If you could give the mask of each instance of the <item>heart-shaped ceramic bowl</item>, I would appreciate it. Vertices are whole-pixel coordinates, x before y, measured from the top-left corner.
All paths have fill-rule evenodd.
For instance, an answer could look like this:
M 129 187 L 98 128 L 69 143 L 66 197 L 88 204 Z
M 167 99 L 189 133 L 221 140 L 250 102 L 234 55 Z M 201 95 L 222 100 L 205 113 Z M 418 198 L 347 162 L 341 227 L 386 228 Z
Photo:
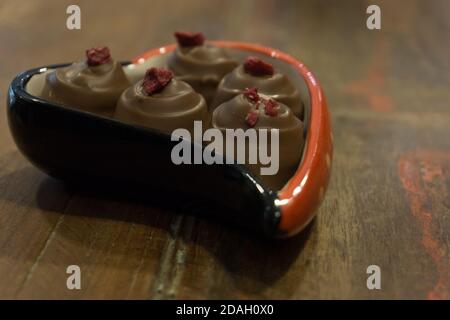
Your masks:
M 34 76 L 41 75 L 50 68 L 64 67 L 68 64 L 31 69 L 20 74 L 11 82 L 8 94 L 8 121 L 14 139 L 20 151 L 34 164 L 50 175 L 67 181 L 96 188 L 132 191 L 147 198 L 156 198 L 162 203 L 183 208 L 183 212 L 197 212 L 204 215 L 227 220 L 261 231 L 272 237 L 286 237 L 298 233 L 311 221 L 324 196 L 329 181 L 332 158 L 332 133 L 326 100 L 319 82 L 303 63 L 280 51 L 254 44 L 225 41 L 210 41 L 215 45 L 231 49 L 246 55 L 251 54 L 263 56 L 288 73 L 302 89 L 307 98 L 305 117 L 306 128 L 303 158 L 295 174 L 280 191 L 271 190 L 263 185 L 241 165 L 174 165 L 170 159 L 171 150 L 177 142 L 171 141 L 170 136 L 157 131 L 123 123 L 116 120 L 73 109 L 44 100 L 30 93 L 26 86 Z M 136 80 L 150 64 L 158 65 L 160 59 L 175 49 L 175 44 L 151 50 L 135 58 L 131 64 L 125 63 L 130 80 Z M 196 144 L 192 148 L 203 148 Z

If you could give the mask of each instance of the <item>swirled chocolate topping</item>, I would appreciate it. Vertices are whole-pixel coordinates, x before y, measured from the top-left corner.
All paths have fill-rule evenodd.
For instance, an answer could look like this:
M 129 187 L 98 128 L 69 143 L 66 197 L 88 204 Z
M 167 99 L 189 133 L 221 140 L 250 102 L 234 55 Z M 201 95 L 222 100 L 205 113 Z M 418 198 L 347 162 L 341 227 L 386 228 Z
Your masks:
M 90 112 L 106 115 L 111 115 L 114 111 L 117 101 L 121 94 L 130 84 L 122 68 L 121 64 L 111 59 L 108 47 L 100 47 L 86 50 L 86 61 L 74 63 L 67 67 L 57 69 L 46 76 L 44 88 L 42 92 L 42 98 L 59 104 Z
M 304 142 L 303 133 L 304 123 L 294 115 L 289 107 L 267 96 L 258 94 L 257 88 L 250 88 L 219 106 L 214 110 L 212 120 L 212 126 L 223 131 L 226 129 L 247 129 L 251 128 L 260 129 L 279 129 L 279 172 L 275 175 L 260 175 L 261 164 L 252 165 L 248 163 L 246 166 L 254 175 L 259 176 L 263 183 L 275 190 L 280 190 L 283 186 L 293 175 L 300 162 L 303 150 Z
M 242 93 L 245 88 L 252 87 L 257 87 L 261 93 L 270 97 L 290 107 L 296 116 L 302 119 L 304 106 L 298 90 L 289 79 L 287 76 L 274 69 L 272 65 L 256 57 L 247 57 L 244 63 L 236 68 L 229 74 L 225 76 L 219 84 L 216 95 L 212 104 L 212 109 L 216 108 L 220 104 Z
M 209 118 L 206 104 L 204 98 L 193 90 L 191 86 L 183 81 L 173 78 L 172 73 L 168 70 L 156 68 L 152 68 L 147 71 L 144 79 L 124 91 L 119 100 L 115 111 L 114 118 L 130 124 L 135 124 L 159 130 L 169 134 L 174 130 L 178 128 L 184 128 L 188 130 L 193 134 L 194 120 L 201 120 L 206 128 L 209 124 Z
M 208 104 L 212 101 L 218 84 L 225 75 L 233 70 L 237 66 L 237 62 L 229 55 L 226 49 L 213 46 L 204 43 L 204 36 L 200 33 L 175 32 L 178 45 L 177 49 L 171 54 L 167 62 L 168 66 L 174 73 L 177 78 L 188 83 L 198 92 L 204 96 Z

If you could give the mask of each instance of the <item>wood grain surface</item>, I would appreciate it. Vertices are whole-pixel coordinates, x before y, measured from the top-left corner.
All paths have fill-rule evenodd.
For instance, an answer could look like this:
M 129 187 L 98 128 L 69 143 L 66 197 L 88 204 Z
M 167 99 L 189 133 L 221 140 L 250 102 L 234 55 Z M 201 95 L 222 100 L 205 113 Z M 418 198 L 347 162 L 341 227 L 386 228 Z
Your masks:
M 0 88 L 2 112 L 0 119 L 0 298 L 129 299 L 203 298 L 355 299 L 449 299 L 450 159 L 450 1 L 278 1 L 274 0 L 252 1 L 191 0 L 187 1 L 76 1 L 82 9 L 82 30 L 70 31 L 65 28 L 66 7 L 74 1 L 24 1 L 2 0 L 0 4 Z M 334 128 L 335 153 L 331 183 L 317 217 L 306 231 L 294 238 L 282 241 L 262 239 L 221 223 L 185 216 L 165 209 L 72 190 L 33 167 L 18 151 L 11 138 L 6 119 L 5 95 L 9 83 L 15 74 L 30 67 L 78 60 L 88 46 L 107 44 L 117 59 L 129 59 L 150 48 L 171 42 L 174 29 L 203 30 L 210 39 L 228 39 L 260 43 L 278 48 L 303 60 L 314 72 L 322 83 L 329 102 Z M 366 9 L 369 4 L 379 4 L 382 10 L 382 30 L 370 32 L 366 27 Z M 79 264 L 82 274 L 82 290 L 67 290 L 66 267 Z M 382 273 L 382 290 L 368 290 L 366 268 L 370 265 L 379 265 Z

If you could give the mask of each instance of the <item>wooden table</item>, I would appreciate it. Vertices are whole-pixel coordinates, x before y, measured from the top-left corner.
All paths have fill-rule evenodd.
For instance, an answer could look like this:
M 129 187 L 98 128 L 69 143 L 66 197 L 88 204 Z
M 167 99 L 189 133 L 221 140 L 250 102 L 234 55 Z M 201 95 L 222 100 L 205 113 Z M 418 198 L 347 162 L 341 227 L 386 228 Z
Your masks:
M 67 1 L 23 1 L 3 0 L 0 5 L 0 85 L 3 115 L 0 119 L 0 298 L 255 298 L 299 299 L 384 298 L 449 298 L 450 156 L 450 1 L 282 1 L 221 1 L 217 0 L 173 1 L 105 1 L 102 6 L 93 1 L 77 1 L 82 11 L 82 30 L 70 31 L 65 28 Z M 9 133 L 5 116 L 5 95 L 10 80 L 19 71 L 40 65 L 78 60 L 86 47 L 107 43 L 117 59 L 127 59 L 158 45 L 171 42 L 174 29 L 204 30 L 209 38 L 230 39 L 261 43 L 278 48 L 302 59 L 316 74 L 325 89 L 331 110 L 335 137 L 335 153 L 331 183 L 324 202 L 311 226 L 298 237 L 282 241 L 267 240 L 215 222 L 179 215 L 164 209 L 74 192 L 33 167 L 17 150 Z M 374 2 L 382 8 L 382 30 L 373 32 L 366 28 L 366 7 Z M 66 268 L 70 265 L 80 265 L 82 290 L 68 290 Z M 381 269 L 381 290 L 367 290 L 368 265 L 378 265 Z

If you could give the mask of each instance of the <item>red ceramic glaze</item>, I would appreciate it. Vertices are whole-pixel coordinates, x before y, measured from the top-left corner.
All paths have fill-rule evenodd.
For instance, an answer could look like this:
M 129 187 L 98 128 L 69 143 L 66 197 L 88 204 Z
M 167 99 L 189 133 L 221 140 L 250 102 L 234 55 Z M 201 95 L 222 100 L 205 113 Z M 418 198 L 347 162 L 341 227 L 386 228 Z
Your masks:
M 303 159 L 295 174 L 278 194 L 277 204 L 280 208 L 281 216 L 279 227 L 280 235 L 289 236 L 299 232 L 312 220 L 318 207 L 322 201 L 329 181 L 333 152 L 333 137 L 329 113 L 325 96 L 319 82 L 312 73 L 303 63 L 291 56 L 278 50 L 254 44 L 230 41 L 209 41 L 211 44 L 222 47 L 234 48 L 266 55 L 273 58 L 279 59 L 293 66 L 306 81 L 310 96 L 310 119 Z M 150 50 L 134 59 L 134 63 L 138 63 L 151 57 L 167 53 L 176 49 L 176 44 L 170 45 Z

